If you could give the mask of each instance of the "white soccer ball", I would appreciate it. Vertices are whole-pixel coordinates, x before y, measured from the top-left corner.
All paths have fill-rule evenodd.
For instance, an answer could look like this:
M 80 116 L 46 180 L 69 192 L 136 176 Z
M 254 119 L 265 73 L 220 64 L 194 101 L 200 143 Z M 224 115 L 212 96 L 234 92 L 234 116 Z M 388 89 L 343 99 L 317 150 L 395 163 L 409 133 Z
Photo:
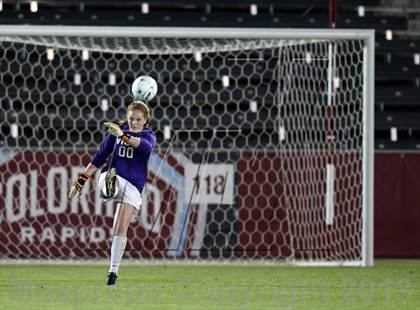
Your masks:
M 134 99 L 142 101 L 146 103 L 151 100 L 156 96 L 157 92 L 157 84 L 154 78 L 147 76 L 144 75 L 137 78 L 135 80 L 132 85 L 131 89 Z

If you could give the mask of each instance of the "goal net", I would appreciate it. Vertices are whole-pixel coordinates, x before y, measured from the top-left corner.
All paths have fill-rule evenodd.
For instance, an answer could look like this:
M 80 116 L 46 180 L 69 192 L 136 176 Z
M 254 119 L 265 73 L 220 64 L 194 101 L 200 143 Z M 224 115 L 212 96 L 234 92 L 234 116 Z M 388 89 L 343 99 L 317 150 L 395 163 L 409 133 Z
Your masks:
M 1 113 L 0 170 L 0 258 L 40 258 L 69 259 L 104 258 L 109 256 L 115 205 L 101 202 L 97 185 L 98 175 L 90 179 L 79 198 L 69 201 L 66 193 L 79 172 L 87 163 L 106 135 L 102 123 L 122 118 L 131 99 L 130 86 L 136 77 L 145 74 L 153 76 L 158 82 L 158 96 L 150 102 L 152 120 L 150 127 L 157 133 L 158 143 L 149 161 L 149 175 L 142 206 L 131 220 L 125 257 L 152 260 L 170 260 L 278 262 L 285 261 L 297 263 L 372 265 L 373 89 L 373 33 L 369 31 L 253 29 L 166 29 L 160 28 L 3 26 L 0 30 L 1 77 L 0 90 Z

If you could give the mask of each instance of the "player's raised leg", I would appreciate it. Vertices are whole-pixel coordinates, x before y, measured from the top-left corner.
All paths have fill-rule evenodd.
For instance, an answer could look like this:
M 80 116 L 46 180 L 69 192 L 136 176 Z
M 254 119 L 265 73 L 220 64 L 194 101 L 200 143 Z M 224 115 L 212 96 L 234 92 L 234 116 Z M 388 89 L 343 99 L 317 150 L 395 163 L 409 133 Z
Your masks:
M 115 168 L 111 168 L 108 172 L 105 172 L 101 174 L 98 181 L 98 185 L 100 190 L 100 195 L 102 200 L 106 201 L 110 200 L 114 198 L 118 195 L 119 191 L 119 182 L 117 176 L 117 172 Z

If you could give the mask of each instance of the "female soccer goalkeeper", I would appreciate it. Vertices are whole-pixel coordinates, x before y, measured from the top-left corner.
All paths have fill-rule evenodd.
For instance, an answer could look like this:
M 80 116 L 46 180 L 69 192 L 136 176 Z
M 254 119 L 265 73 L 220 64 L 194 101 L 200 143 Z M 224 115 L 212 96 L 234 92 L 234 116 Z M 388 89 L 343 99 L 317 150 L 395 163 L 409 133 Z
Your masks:
M 70 200 L 76 193 L 80 193 L 85 183 L 101 166 L 105 165 L 99 178 L 98 186 L 100 187 L 102 198 L 106 200 L 114 198 L 117 205 L 113 227 L 114 235 L 111 248 L 111 259 L 107 285 L 114 285 L 116 281 L 119 267 L 127 241 L 127 231 L 133 208 L 139 209 L 142 202 L 141 193 L 147 181 L 147 168 L 149 157 L 156 143 L 156 136 L 150 128 L 146 127 L 150 119 L 150 110 L 142 101 L 135 101 L 128 106 L 127 119 L 121 126 L 108 122 L 103 123 L 109 133 L 85 169 L 71 187 L 69 194 Z

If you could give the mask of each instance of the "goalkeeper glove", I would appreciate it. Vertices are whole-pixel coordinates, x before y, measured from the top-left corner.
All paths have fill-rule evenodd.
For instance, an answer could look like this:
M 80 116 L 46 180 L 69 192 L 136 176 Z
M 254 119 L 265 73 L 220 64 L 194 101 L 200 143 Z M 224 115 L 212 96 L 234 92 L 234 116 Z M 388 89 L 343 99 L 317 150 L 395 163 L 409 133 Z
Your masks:
M 83 172 L 79 174 L 78 179 L 74 182 L 72 187 L 71 187 L 69 192 L 68 195 L 69 199 L 73 198 L 77 192 L 78 193 L 81 194 L 82 189 L 89 177 Z
M 105 122 L 104 125 L 107 129 L 107 131 L 108 133 L 113 135 L 125 142 L 128 142 L 130 138 L 130 136 L 124 133 L 120 127 L 116 124 L 111 122 Z

